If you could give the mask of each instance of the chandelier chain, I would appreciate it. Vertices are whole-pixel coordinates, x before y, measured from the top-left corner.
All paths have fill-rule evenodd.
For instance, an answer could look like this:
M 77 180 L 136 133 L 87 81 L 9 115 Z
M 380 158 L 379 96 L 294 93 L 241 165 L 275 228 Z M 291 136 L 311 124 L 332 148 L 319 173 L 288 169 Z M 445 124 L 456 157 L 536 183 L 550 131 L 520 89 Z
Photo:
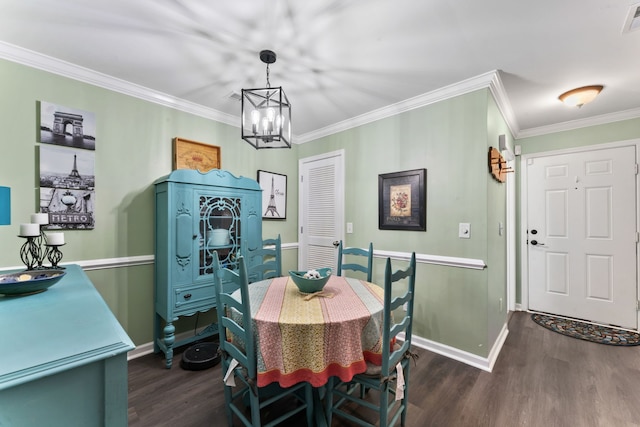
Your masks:
M 270 88 L 269 74 L 270 70 L 269 68 L 269 64 L 267 64 L 266 69 L 267 86 L 267 88 Z

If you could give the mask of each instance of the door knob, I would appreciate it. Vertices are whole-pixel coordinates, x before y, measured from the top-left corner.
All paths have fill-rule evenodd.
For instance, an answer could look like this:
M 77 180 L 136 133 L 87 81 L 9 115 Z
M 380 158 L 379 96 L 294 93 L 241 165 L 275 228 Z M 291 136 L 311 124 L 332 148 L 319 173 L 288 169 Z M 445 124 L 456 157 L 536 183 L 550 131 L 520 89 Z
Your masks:
M 334 241 L 333 243 L 334 247 L 338 247 L 339 245 L 339 241 Z
M 539 245 L 540 246 L 544 246 L 544 243 L 539 242 L 536 240 L 531 240 L 531 242 L 530 243 L 535 246 Z
M 537 231 L 538 230 L 535 229 L 531 230 L 531 234 L 535 235 L 536 233 L 537 235 Z

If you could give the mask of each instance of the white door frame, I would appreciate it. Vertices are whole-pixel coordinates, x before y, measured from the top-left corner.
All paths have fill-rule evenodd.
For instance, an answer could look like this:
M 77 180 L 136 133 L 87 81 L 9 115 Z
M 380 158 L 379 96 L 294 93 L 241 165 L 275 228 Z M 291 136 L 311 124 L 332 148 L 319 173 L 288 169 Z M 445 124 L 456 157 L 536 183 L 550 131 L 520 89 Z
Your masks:
M 506 285 L 507 311 L 516 311 L 516 287 L 517 285 L 516 262 L 516 192 L 515 173 L 507 177 L 506 184 L 506 248 L 507 252 L 506 257 Z M 515 159 L 507 162 L 507 167 L 515 169 Z
M 611 148 L 617 148 L 627 146 L 635 146 L 636 150 L 636 164 L 640 163 L 638 158 L 640 155 L 640 139 L 633 139 L 609 143 L 597 144 L 565 149 L 534 153 L 521 156 L 520 163 L 520 257 L 521 268 L 520 271 L 521 295 L 521 303 L 520 308 L 527 311 L 529 307 L 528 259 L 527 230 L 526 231 L 528 221 L 527 212 L 528 207 L 527 204 L 528 197 L 527 186 L 527 161 L 534 158 L 576 153 Z M 637 230 L 640 230 L 640 185 L 639 174 L 636 174 L 636 236 L 638 235 Z M 638 255 L 638 243 L 636 243 L 636 270 L 640 273 L 640 258 Z M 636 277 L 636 291 L 639 298 L 640 296 L 638 285 L 638 277 Z M 640 312 L 638 312 L 638 323 L 640 326 Z

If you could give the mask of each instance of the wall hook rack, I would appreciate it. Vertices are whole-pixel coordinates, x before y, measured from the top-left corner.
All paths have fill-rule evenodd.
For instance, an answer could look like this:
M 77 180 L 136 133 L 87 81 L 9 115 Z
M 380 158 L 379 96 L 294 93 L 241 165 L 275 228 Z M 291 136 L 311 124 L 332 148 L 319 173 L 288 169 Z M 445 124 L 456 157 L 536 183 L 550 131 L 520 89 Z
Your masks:
M 491 146 L 489 149 L 488 161 L 489 159 L 489 171 L 494 178 L 498 181 L 502 183 L 506 182 L 506 174 L 509 173 L 514 172 L 513 168 L 507 167 L 507 163 L 501 154 L 499 150 Z

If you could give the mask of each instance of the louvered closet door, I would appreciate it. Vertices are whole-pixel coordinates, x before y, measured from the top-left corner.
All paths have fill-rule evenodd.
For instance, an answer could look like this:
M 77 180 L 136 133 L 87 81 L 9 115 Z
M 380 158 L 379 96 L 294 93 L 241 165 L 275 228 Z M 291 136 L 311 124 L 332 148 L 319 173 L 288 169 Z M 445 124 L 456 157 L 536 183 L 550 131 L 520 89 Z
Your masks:
M 336 249 L 333 243 L 344 238 L 344 151 L 338 151 L 300 160 L 299 167 L 300 178 L 299 183 L 299 216 L 300 220 L 299 237 L 299 268 L 303 270 L 312 268 L 329 267 L 335 270 L 336 266 Z

